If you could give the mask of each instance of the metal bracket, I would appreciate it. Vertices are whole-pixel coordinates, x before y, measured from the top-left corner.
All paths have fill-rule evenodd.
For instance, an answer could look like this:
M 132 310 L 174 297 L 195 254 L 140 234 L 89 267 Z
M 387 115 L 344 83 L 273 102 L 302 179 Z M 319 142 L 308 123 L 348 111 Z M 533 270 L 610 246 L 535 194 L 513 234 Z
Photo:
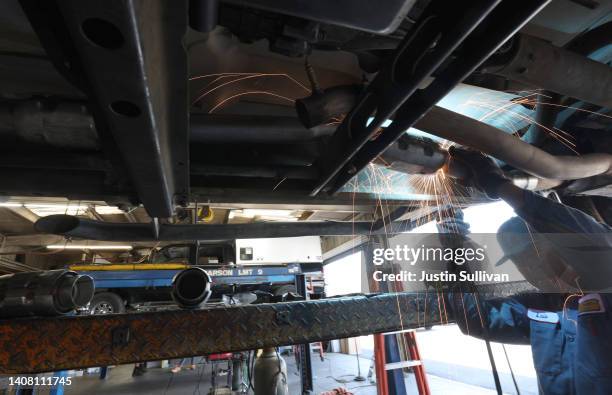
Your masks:
M 276 313 L 276 323 L 279 325 L 289 325 L 291 321 L 291 315 L 289 311 L 280 311 Z
M 130 338 L 130 330 L 129 326 L 119 327 L 115 328 L 112 332 L 112 348 L 120 347 L 128 345 Z

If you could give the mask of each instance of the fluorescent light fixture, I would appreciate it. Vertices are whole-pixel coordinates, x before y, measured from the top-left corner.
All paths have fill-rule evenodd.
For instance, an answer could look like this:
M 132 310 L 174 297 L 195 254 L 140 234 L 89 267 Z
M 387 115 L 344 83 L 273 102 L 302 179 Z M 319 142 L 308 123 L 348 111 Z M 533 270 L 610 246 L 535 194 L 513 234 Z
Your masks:
M 289 222 L 298 221 L 299 218 L 295 217 L 288 217 L 268 216 L 257 216 L 258 219 L 266 221 L 278 221 Z
M 56 245 L 47 245 L 46 248 L 51 250 L 56 249 L 81 250 L 132 250 L 133 247 L 128 245 L 87 245 L 65 244 L 67 245 L 61 244 Z
M 0 202 L 0 207 L 24 207 L 40 217 L 59 214 L 74 215 L 84 215 L 92 207 L 98 214 L 105 215 L 121 214 L 125 213 L 115 206 L 93 205 L 74 203 L 54 203 L 34 202 L 30 203 L 10 202 Z
M 125 212 L 114 206 L 110 206 L 96 205 L 94 208 L 97 213 L 101 215 L 117 215 L 124 214 Z
M 86 209 L 89 207 L 85 205 L 75 204 L 67 204 L 61 203 L 57 204 L 53 203 L 24 203 L 24 206 L 28 208 L 54 209 Z
M 244 218 L 256 218 L 261 220 L 274 221 L 297 221 L 300 215 L 300 211 L 291 210 L 269 209 L 243 209 L 239 210 L 231 210 L 229 217 L 230 219 L 239 217 Z
M 23 205 L 24 204 L 12 202 L 0 202 L 0 207 L 22 207 Z
M 71 215 L 77 215 L 86 213 L 88 206 L 84 205 L 74 204 L 75 205 L 60 203 L 61 204 L 45 203 L 25 203 L 24 206 L 31 211 L 37 215 L 41 217 L 52 215 L 62 214 Z
M 26 203 L 24 206 L 40 216 L 59 214 L 75 215 L 84 214 L 92 207 L 97 213 L 102 215 L 123 214 L 123 212 L 116 207 L 112 206 L 97 205 L 75 204 L 66 203 L 68 204 L 39 203 Z
M 286 210 L 264 209 L 242 209 L 242 215 L 248 217 L 264 216 L 269 217 L 279 217 L 288 218 L 295 217 L 293 210 Z

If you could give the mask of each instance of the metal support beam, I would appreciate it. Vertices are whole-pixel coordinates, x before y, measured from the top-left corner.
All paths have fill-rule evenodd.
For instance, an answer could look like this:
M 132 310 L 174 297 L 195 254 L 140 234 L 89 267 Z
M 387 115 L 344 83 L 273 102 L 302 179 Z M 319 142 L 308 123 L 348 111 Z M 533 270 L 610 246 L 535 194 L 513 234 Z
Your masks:
M 460 44 L 468 35 L 501 0 L 480 0 L 472 2 L 467 6 L 437 0 L 430 3 L 420 17 L 418 23 L 409 31 L 392 56 L 385 63 L 385 68 L 381 70 L 353 109 L 346 117 L 332 138 L 327 150 L 317 163 L 322 171 L 322 176 L 310 195 L 316 195 L 322 190 L 329 190 L 330 184 L 336 176 L 347 174 L 351 179 L 360 169 L 355 169 L 351 162 L 353 157 L 375 136 L 384 122 L 391 118 L 400 106 L 416 92 L 425 79 L 429 77 Z
M 436 294 L 394 293 L 375 295 L 344 297 L 319 300 L 240 306 L 202 310 L 176 310 L 160 312 L 50 318 L 32 318 L 0 321 L 0 374 L 44 372 L 175 358 L 321 341 L 387 332 L 439 323 L 439 299 Z
M 424 89 L 419 90 L 407 100 L 398 108 L 393 121 L 377 138 L 370 141 L 353 158 L 352 165 L 356 170 L 361 170 L 388 148 L 450 91 L 459 83 L 465 79 L 546 5 L 552 0 L 530 0 L 523 2 L 519 6 L 515 1 L 505 0 L 495 8 L 481 24 L 462 44 L 460 49 L 461 54 L 444 67 L 442 71 L 437 72 L 436 78 Z M 349 172 L 341 172 L 338 177 L 333 183 L 332 192 L 336 191 L 353 177 Z
M 71 200 L 85 200 L 119 202 L 128 202 L 127 196 L 131 196 L 128 191 L 108 184 L 104 173 L 83 171 L 76 169 L 71 171 L 51 169 L 42 170 L 22 168 L 18 173 L 13 169 L 0 167 L 0 178 L 2 182 L 0 186 L 0 195 L 7 196 L 29 196 L 64 197 L 69 196 Z
M 345 119 L 332 139 L 327 152 L 318 163 L 323 174 L 312 194 L 316 194 L 323 190 L 336 192 L 357 173 L 394 143 L 399 137 L 457 84 L 471 73 L 551 0 L 532 0 L 519 4 L 510 0 L 472 2 L 468 10 L 457 10 L 446 2 L 432 2 L 421 18 L 421 23 L 415 26 L 402 43 L 385 69 L 379 73 L 352 112 Z M 432 74 L 436 77 L 426 88 L 418 89 L 424 80 Z M 440 67 L 458 47 L 462 54 Z M 393 117 L 391 125 L 380 132 L 381 125 Z
M 43 45 L 59 70 L 86 93 L 90 102 L 98 134 L 102 137 L 104 150 L 112 158 L 118 149 L 119 157 L 114 159 L 115 171 L 121 175 L 124 166 L 138 197 L 152 217 L 171 217 L 175 202 L 187 202 L 189 192 L 187 63 L 183 40 L 187 25 L 187 1 L 139 0 L 128 1 L 112 0 L 101 2 L 92 0 L 40 1 L 22 0 L 22 5 Z

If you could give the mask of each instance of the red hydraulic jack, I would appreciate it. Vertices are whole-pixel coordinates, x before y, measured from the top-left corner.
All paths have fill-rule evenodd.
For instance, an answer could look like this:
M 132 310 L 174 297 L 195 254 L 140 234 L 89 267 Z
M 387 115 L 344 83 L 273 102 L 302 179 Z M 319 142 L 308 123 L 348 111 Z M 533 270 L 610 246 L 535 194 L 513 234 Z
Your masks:
M 377 391 L 378 395 L 388 395 L 389 391 L 387 375 L 387 371 L 412 367 L 415 375 L 415 379 L 419 395 L 430 395 L 430 392 L 427 379 L 416 340 L 415 330 L 410 330 L 403 333 L 404 340 L 406 345 L 410 360 L 390 363 L 386 364 L 385 338 L 385 334 L 374 334 L 374 357 L 375 369 L 377 380 Z

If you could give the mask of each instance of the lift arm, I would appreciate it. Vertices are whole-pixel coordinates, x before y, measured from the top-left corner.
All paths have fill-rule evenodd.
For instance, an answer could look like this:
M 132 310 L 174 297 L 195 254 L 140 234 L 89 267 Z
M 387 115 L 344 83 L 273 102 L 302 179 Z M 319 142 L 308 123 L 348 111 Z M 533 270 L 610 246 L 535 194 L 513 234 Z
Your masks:
M 199 310 L 173 310 L 160 312 L 107 315 L 24 319 L 0 321 L 0 374 L 33 373 L 130 363 L 255 349 L 272 346 L 299 344 L 414 328 L 447 322 L 441 300 L 436 293 L 396 293 L 352 296 L 319 300 L 240 306 Z

